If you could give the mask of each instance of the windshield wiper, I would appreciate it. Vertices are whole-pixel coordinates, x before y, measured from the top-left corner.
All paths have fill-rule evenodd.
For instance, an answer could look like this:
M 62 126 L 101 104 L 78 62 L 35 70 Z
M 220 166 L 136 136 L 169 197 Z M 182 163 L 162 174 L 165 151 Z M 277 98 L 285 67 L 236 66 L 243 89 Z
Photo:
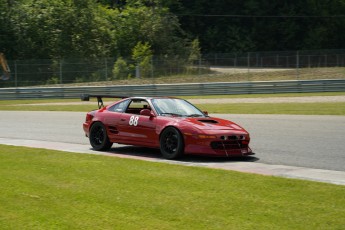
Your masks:
M 191 114 L 187 116 L 190 117 L 200 117 L 204 115 L 199 114 Z
M 171 113 L 159 113 L 162 115 L 166 115 L 179 116 L 183 116 L 181 114 Z

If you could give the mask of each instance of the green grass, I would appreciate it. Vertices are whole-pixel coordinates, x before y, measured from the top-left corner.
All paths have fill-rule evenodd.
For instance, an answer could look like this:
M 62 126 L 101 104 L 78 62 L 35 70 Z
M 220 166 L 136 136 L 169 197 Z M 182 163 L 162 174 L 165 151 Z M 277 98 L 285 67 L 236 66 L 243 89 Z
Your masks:
M 302 115 L 345 115 L 345 102 L 339 102 L 335 103 L 266 103 L 242 103 L 220 104 L 196 104 L 197 107 L 204 111 L 206 110 L 210 113 L 235 114 L 279 114 Z M 28 106 L 0 106 L 0 110 L 30 111 L 62 111 L 81 112 L 85 112 L 97 109 L 97 105 L 51 105 L 39 106 L 41 105 L 32 106 L 26 105 Z
M 220 104 L 201 104 L 195 105 L 199 108 L 204 111 L 205 110 L 211 113 L 236 114 L 278 114 L 301 115 L 345 115 L 345 102 L 338 102 L 336 103 L 266 103 L 268 104 L 260 103 L 254 103 Z
M 76 102 L 81 100 L 79 99 L 26 99 L 28 100 L 25 99 L 21 100 L 0 100 L 0 105 L 14 105 L 19 104 L 23 105 L 32 104 L 49 103 L 53 103 L 70 102 Z
M 211 113 L 261 114 L 288 114 L 311 115 L 345 115 L 345 102 L 336 102 L 332 103 L 239 103 L 217 104 L 198 104 L 199 109 L 206 110 Z M 86 112 L 92 110 L 97 109 L 97 103 L 94 99 L 94 104 L 84 104 L 77 99 L 57 99 L 53 100 L 24 100 L 0 101 L 0 110 L 25 111 L 59 111 Z M 297 97 L 320 96 L 340 96 L 345 95 L 345 92 L 329 92 L 327 93 L 303 93 L 269 94 L 243 95 L 222 95 L 200 96 L 187 96 L 182 98 L 188 99 L 207 98 L 205 99 L 228 98 L 257 98 L 280 97 Z M 71 102 L 79 102 L 82 104 L 72 105 L 62 105 Z M 105 100 L 105 104 L 110 103 L 111 99 Z M 62 103 L 62 104 L 54 104 L 49 105 L 49 103 Z
M 345 92 L 320 92 L 318 93 L 288 93 L 266 94 L 251 94 L 229 95 L 213 95 L 191 96 L 178 96 L 179 98 L 190 99 L 206 99 L 229 98 L 256 98 L 279 97 L 298 97 L 321 96 L 341 96 L 345 95 Z M 0 106 L 3 105 L 14 105 L 19 104 L 23 105 L 36 104 L 57 103 L 74 102 L 81 102 L 80 99 L 29 99 L 25 100 L 0 100 Z M 106 99 L 103 101 L 108 102 L 112 102 L 112 99 Z M 96 99 L 91 98 L 90 100 L 95 102 L 96 103 L 97 103 Z
M 60 111 L 79 112 L 85 112 L 97 109 L 97 102 L 93 105 L 44 105 L 26 105 L 14 106 L 4 105 L 0 105 L 0 112 L 1 110 L 14 111 Z
M 230 171 L 174 165 L 94 155 L 87 155 L 0 145 L 0 229 L 333 229 L 344 229 L 345 223 L 345 186 L 241 173 Z
M 193 96 L 184 96 L 180 98 L 189 99 L 198 99 L 202 98 L 203 99 L 210 99 L 229 98 L 260 98 L 279 97 L 300 97 L 319 96 L 344 96 L 345 92 L 321 92 L 317 93 L 287 93 L 267 94 L 251 94 L 231 95 L 213 95 Z

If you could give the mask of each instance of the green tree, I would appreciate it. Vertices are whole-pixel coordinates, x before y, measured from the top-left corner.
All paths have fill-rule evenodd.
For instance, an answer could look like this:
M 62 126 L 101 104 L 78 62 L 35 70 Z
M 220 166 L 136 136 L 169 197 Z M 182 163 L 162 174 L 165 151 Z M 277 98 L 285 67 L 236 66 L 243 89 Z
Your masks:
M 138 42 L 147 42 L 151 45 L 152 49 L 155 54 L 165 54 L 186 53 L 186 42 L 182 35 L 181 30 L 176 16 L 170 14 L 166 8 L 153 9 L 143 6 L 137 7 L 129 7 L 120 11 L 114 10 L 114 16 L 113 20 L 117 22 L 113 27 L 114 38 L 117 42 L 117 48 L 119 55 L 126 57 L 131 55 L 131 51 Z
M 113 77 L 116 79 L 124 79 L 132 77 L 132 76 L 129 65 L 127 63 L 122 57 L 119 57 L 116 61 L 114 65 L 113 71 Z
M 152 70 L 152 53 L 151 46 L 146 42 L 147 43 L 138 42 L 132 51 L 132 58 L 136 64 L 136 67 L 139 68 L 140 73 L 140 77 L 149 77 Z
M 341 0 L 318 1 L 318 0 L 288 0 L 275 1 L 253 0 L 235 0 L 229 1 L 215 0 L 211 1 L 203 0 L 179 0 L 179 4 L 171 6 L 170 10 L 178 16 L 183 30 L 194 37 L 199 37 L 201 46 L 204 53 L 216 52 L 249 51 L 261 51 L 308 49 L 328 49 L 332 48 L 336 49 L 345 48 L 345 33 L 338 33 L 345 30 L 345 20 L 344 16 L 345 8 L 345 1 Z
M 191 43 L 190 48 L 190 53 L 188 58 L 188 62 L 191 64 L 193 64 L 195 62 L 200 60 L 201 58 L 201 54 L 200 43 L 198 39 L 194 39 Z
M 18 58 L 53 58 L 76 57 L 93 57 L 106 56 L 110 55 L 111 48 L 115 47 L 109 29 L 111 23 L 107 19 L 107 9 L 91 0 L 80 1 L 74 0 L 55 0 L 51 1 L 43 0 L 30 1 L 16 2 L 12 7 L 16 9 L 12 16 L 11 30 L 15 31 L 15 47 Z
M 4 0 L 0 0 L 0 52 L 2 52 L 6 54 L 7 58 L 9 58 L 12 56 L 13 50 L 12 50 L 15 45 L 14 43 L 15 37 L 14 31 L 11 27 L 11 19 L 12 21 L 11 15 L 13 10 L 11 1 Z

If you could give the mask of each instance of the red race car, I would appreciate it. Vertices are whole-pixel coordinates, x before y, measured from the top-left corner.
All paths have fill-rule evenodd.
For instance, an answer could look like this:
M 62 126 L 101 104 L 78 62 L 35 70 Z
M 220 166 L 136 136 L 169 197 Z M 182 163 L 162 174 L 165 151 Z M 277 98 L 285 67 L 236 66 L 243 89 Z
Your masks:
M 102 151 L 109 150 L 113 143 L 125 144 L 132 145 L 155 148 L 159 148 L 164 158 L 169 159 L 174 159 L 180 157 L 184 154 L 191 154 L 215 156 L 245 156 L 254 154 L 249 146 L 250 138 L 249 133 L 244 129 L 231 121 L 207 116 L 207 112 L 203 112 L 187 101 L 182 99 L 167 97 L 128 97 L 93 95 L 82 95 L 81 99 L 84 101 L 89 101 L 90 97 L 97 97 L 99 109 L 87 113 L 86 120 L 83 124 L 83 128 L 86 135 L 89 139 L 91 146 L 98 151 Z M 104 107 L 102 98 L 123 98 L 119 100 Z

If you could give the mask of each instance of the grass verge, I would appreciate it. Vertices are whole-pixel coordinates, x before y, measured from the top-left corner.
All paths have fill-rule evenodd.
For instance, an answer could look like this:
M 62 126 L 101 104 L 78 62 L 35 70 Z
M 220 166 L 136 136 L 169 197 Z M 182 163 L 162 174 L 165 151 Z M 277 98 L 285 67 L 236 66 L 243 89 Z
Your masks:
M 268 104 L 260 103 L 252 103 L 230 104 L 201 104 L 195 105 L 202 110 L 206 110 L 212 113 L 235 114 L 276 114 L 299 115 L 345 115 L 345 102 L 337 102 L 335 103 L 266 103 Z
M 344 229 L 345 219 L 340 217 L 345 215 L 345 187 L 329 184 L 248 174 L 221 170 L 165 164 L 93 155 L 87 155 L 37 149 L 0 145 L 0 205 L 0 224 L 2 229 L 173 229 Z
M 206 110 L 210 113 L 237 114 L 279 114 L 302 115 L 345 115 L 345 102 L 337 102 L 335 103 L 266 103 L 240 103 L 218 104 L 196 104 L 196 106 L 202 110 Z M 0 105 L 0 110 L 23 111 L 62 111 L 81 112 L 85 112 L 97 109 L 97 105 L 92 105 L 89 104 L 85 105 L 26 105 L 16 106 Z
M 251 94 L 231 95 L 213 95 L 193 96 L 185 96 L 181 98 L 190 99 L 210 99 L 229 98 L 261 98 L 280 97 L 301 97 L 320 96 L 344 96 L 345 92 L 320 92 L 318 93 L 287 93 L 267 94 Z
M 202 110 L 206 110 L 210 113 L 221 113 L 244 114 L 287 114 L 310 115 L 345 115 L 345 102 L 328 102 L 326 103 L 249 103 L 240 103 L 218 104 L 200 104 L 196 105 Z M 0 110 L 23 111 L 61 111 L 84 112 L 97 109 L 97 103 L 95 100 L 93 104 L 84 104 L 77 99 L 55 99 L 53 100 L 24 100 L 0 101 Z M 345 95 L 345 92 L 331 92 L 327 93 L 305 93 L 267 94 L 245 95 L 222 95 L 200 96 L 187 96 L 182 98 L 189 99 L 194 99 L 203 98 L 207 99 L 228 98 L 258 98 L 281 97 L 297 97 L 320 96 L 340 96 Z M 79 102 L 82 104 L 67 104 L 71 102 Z M 105 100 L 105 104 L 112 102 L 110 99 Z M 53 104 L 55 103 L 62 103 L 60 104 Z

